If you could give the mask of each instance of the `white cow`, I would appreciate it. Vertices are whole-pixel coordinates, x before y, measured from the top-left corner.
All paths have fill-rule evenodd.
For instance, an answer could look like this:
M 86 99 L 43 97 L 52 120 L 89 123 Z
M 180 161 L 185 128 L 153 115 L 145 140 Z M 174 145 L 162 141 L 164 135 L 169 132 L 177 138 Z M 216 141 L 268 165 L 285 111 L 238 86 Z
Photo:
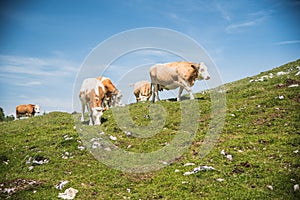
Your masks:
M 158 64 L 155 65 L 150 68 L 151 85 L 153 86 L 153 96 L 152 101 L 155 102 L 155 96 L 157 101 L 159 100 L 158 91 L 162 91 L 164 89 L 170 90 L 175 89 L 179 87 L 179 93 L 177 99 L 179 101 L 184 88 L 190 95 L 190 99 L 195 99 L 192 93 L 191 88 L 194 84 L 195 80 L 201 80 L 205 79 L 206 80 L 210 79 L 210 76 L 207 70 L 206 66 L 203 62 L 199 63 L 183 62 L 170 62 L 172 63 Z
M 101 118 L 105 109 L 102 107 L 102 103 L 105 96 L 105 88 L 102 83 L 101 81 L 100 81 L 96 78 L 88 78 L 83 81 L 80 91 L 79 96 L 82 106 L 82 112 L 81 121 L 84 122 L 84 118 L 85 106 L 86 106 L 89 113 L 89 125 L 100 125 L 101 123 Z

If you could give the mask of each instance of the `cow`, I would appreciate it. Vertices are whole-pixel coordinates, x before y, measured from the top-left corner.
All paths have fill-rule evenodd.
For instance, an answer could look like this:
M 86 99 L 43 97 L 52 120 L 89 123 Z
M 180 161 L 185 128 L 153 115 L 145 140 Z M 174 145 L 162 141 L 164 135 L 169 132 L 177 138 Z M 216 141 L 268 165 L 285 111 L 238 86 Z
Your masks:
M 105 99 L 103 103 L 106 108 L 112 107 L 120 105 L 122 96 L 121 92 L 117 89 L 110 79 L 106 77 L 100 77 L 102 76 L 96 78 L 100 81 L 101 81 L 104 86 L 106 91 L 105 95 Z
M 140 81 L 134 84 L 134 92 L 133 92 L 136 98 L 136 100 L 137 102 L 142 101 L 148 101 L 150 98 L 152 94 L 151 88 L 151 84 L 147 81 Z
M 20 105 L 16 106 L 16 119 L 20 119 L 20 117 L 25 115 L 26 116 L 31 117 L 35 115 L 35 113 L 40 113 L 40 109 L 39 105 L 29 104 L 22 104 L 24 105 Z
M 107 110 L 102 107 L 102 104 L 104 100 L 106 91 L 104 86 L 101 81 L 100 81 L 96 78 L 88 78 L 83 81 L 79 94 L 79 97 L 81 102 L 82 108 L 81 122 L 84 122 L 84 116 L 85 108 L 86 106 L 89 113 L 89 125 L 100 125 L 101 123 L 101 118 L 105 110 Z
M 182 62 L 173 62 L 162 64 L 157 64 L 151 67 L 150 70 L 151 83 L 151 87 L 153 87 L 153 91 L 152 102 L 155 102 L 155 96 L 158 102 L 159 100 L 158 91 L 162 91 L 164 89 L 170 90 L 175 89 L 179 87 L 179 91 L 177 101 L 179 101 L 184 88 L 190 95 L 190 100 L 194 99 L 191 89 L 195 82 L 195 80 L 207 80 L 211 79 L 206 66 L 203 62 L 199 63 Z

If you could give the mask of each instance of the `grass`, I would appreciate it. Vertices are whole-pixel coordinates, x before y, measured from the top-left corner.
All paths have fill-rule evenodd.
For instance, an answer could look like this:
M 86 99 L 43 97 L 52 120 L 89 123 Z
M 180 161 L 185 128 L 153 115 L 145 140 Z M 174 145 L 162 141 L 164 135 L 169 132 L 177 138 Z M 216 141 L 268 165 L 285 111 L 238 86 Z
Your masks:
M 299 115 L 300 92 L 299 87 L 287 87 L 292 84 L 300 83 L 300 76 L 295 76 L 297 71 L 296 66 L 300 66 L 300 59 L 261 74 L 224 85 L 226 90 L 227 110 L 224 128 L 213 149 L 204 158 L 200 159 L 199 154 L 212 117 L 210 111 L 211 105 L 209 91 L 204 94 L 195 94 L 200 112 L 197 131 L 194 139 L 186 152 L 176 158 L 174 162 L 157 171 L 153 171 L 145 173 L 130 173 L 113 169 L 98 161 L 89 151 L 93 150 L 90 146 L 81 151 L 78 147 L 83 145 L 84 139 L 88 141 L 92 138 L 100 137 L 104 140 L 112 136 L 117 137 L 117 141 L 111 141 L 118 147 L 134 153 L 145 153 L 155 151 L 167 146 L 174 138 L 180 127 L 181 118 L 180 103 L 172 101 L 162 101 L 154 105 L 164 109 L 164 112 L 151 112 L 151 103 L 132 104 L 121 109 L 127 109 L 133 123 L 128 127 L 117 123 L 116 117 L 112 109 L 104 113 L 101 126 L 97 127 L 86 126 L 78 122 L 79 115 L 72 115 L 67 113 L 55 112 L 33 118 L 9 122 L 0 123 L 0 137 L 1 141 L 0 154 L 1 163 L 0 182 L 1 193 L 0 198 L 21 199 L 57 199 L 57 194 L 70 187 L 77 189 L 76 199 L 228 199 L 300 199 L 300 191 L 293 191 L 293 186 L 300 183 L 300 153 L 296 153 L 300 146 Z M 154 131 L 159 130 L 157 134 L 147 138 L 134 137 L 138 132 L 135 125 L 150 128 Z M 199 165 L 206 165 L 214 167 L 215 171 L 203 171 L 187 176 L 183 176 L 184 172 L 192 170 Z M 43 158 L 49 162 L 41 165 L 28 163 L 30 157 L 34 159 Z M 56 189 L 55 185 L 63 180 L 69 181 L 62 191 Z M 36 180 L 36 184 L 22 186 L 18 180 Z M 264 81 L 252 81 L 271 73 L 275 76 Z M 223 149 L 234 158 L 232 162 L 219 152 Z M 165 123 L 161 124 L 152 123 L 152 118 L 159 119 L 165 119 Z M 13 186 L 17 188 L 15 192 L 7 193 L 2 190 Z M 122 111 L 119 117 L 125 121 L 129 119 L 126 115 L 126 110 Z M 290 73 L 278 77 L 276 73 L 282 71 Z M 125 131 L 131 131 L 133 136 L 126 136 Z M 184 166 L 185 163 L 195 163 L 195 166 Z M 216 180 L 220 178 L 225 180 L 221 182 Z M 87 129 L 91 134 L 85 135 Z M 283 95 L 283 99 L 277 98 Z

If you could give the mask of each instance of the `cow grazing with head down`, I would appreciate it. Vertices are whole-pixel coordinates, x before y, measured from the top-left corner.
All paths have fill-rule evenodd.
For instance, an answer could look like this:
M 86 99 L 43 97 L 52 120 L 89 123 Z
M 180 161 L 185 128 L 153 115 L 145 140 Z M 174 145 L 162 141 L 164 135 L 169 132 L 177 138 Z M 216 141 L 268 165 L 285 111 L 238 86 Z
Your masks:
M 18 105 L 16 108 L 16 119 L 20 119 L 20 117 L 26 115 L 24 116 L 31 117 L 35 115 L 35 113 L 39 113 L 40 112 L 40 108 L 39 105 L 29 104 L 24 104 L 22 105 Z
M 106 77 L 97 77 L 98 80 L 101 81 L 105 88 L 105 99 L 103 103 L 106 108 L 112 107 L 120 105 L 122 96 L 121 92 L 117 89 L 110 79 Z
M 101 123 L 101 118 L 105 109 L 102 106 L 103 101 L 105 97 L 105 93 L 106 91 L 104 86 L 101 81 L 100 81 L 96 78 L 88 78 L 83 81 L 80 91 L 79 96 L 82 106 L 82 112 L 81 121 L 84 122 L 84 116 L 85 108 L 86 106 L 89 113 L 89 125 L 100 125 Z
M 151 84 L 147 81 L 140 81 L 136 83 L 135 82 L 134 89 L 134 94 L 136 98 L 136 100 L 137 102 L 142 101 L 148 101 L 152 94 L 151 89 Z
M 158 64 L 155 65 L 150 68 L 151 85 L 153 86 L 153 96 L 152 101 L 155 102 L 155 96 L 157 100 L 159 100 L 158 91 L 165 89 L 169 90 L 179 88 L 179 93 L 177 99 L 179 101 L 184 88 L 190 95 L 190 99 L 194 99 L 191 89 L 195 82 L 195 80 L 201 80 L 205 79 L 206 80 L 210 79 L 210 76 L 207 70 L 206 66 L 203 62 L 199 63 L 183 62 L 170 62 L 172 63 Z

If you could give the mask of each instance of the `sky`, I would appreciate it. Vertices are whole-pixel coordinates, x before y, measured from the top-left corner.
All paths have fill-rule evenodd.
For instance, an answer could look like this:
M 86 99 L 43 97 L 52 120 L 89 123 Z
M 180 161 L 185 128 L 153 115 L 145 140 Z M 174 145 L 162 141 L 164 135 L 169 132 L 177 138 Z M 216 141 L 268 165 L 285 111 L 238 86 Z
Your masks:
M 90 56 L 97 48 L 101 48 L 108 41 L 131 30 L 141 30 L 147 27 L 156 27 L 160 29 L 173 31 L 188 37 L 201 46 L 216 67 L 223 83 L 230 82 L 254 75 L 300 58 L 300 12 L 300 1 L 277 0 L 237 1 L 165 0 L 161 1 L 153 0 L 88 0 L 84 1 L 74 0 L 50 0 L 46 1 L 34 0 L 23 1 L 17 0 L 1 1 L 0 10 L 0 104 L 6 115 L 14 114 L 16 105 L 31 103 L 40 105 L 42 112 L 59 111 L 71 112 L 75 110 L 79 112 L 78 90 L 84 70 L 89 70 L 85 65 Z M 149 66 L 158 63 L 177 61 L 183 58 L 176 54 L 156 49 L 145 49 L 116 56 L 107 69 L 100 62 L 92 68 L 94 77 L 104 75 L 111 78 L 115 85 L 123 92 L 123 104 L 134 102 L 133 89 L 129 85 L 139 80 L 149 79 L 148 72 Z M 123 36 L 124 41 L 107 47 L 107 52 L 113 52 L 131 45 Z M 198 81 L 192 89 L 196 93 L 209 87 L 209 81 Z M 161 92 L 162 97 L 176 96 L 176 91 Z M 173 42 L 174 46 L 180 48 L 181 42 Z M 106 51 L 98 57 L 105 59 Z M 211 63 L 207 70 L 212 70 Z M 154 39 L 150 36 L 144 39 Z M 137 36 L 137 40 L 144 38 Z M 202 61 L 200 56 L 197 62 Z

